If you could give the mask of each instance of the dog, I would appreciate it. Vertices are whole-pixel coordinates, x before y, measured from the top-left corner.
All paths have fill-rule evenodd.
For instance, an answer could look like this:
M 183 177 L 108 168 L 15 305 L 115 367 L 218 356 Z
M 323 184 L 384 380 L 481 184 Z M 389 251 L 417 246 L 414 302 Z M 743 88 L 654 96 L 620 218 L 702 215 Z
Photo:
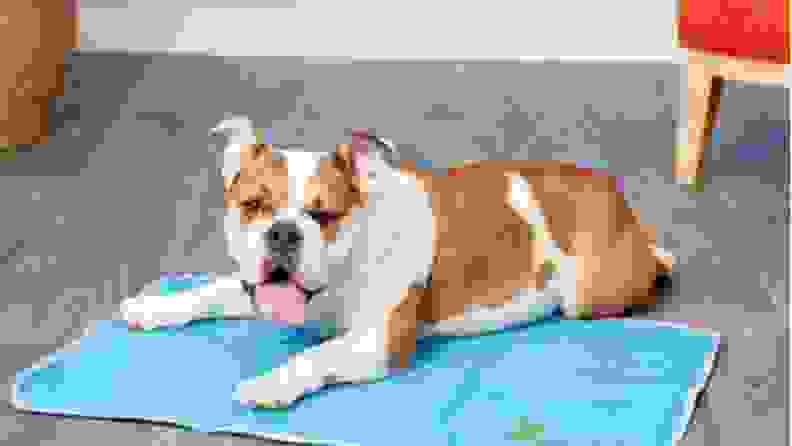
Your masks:
M 674 257 L 657 247 L 653 227 L 640 223 L 635 212 L 628 207 L 615 177 L 565 161 L 470 161 L 452 169 L 429 167 L 402 158 L 392 141 L 353 129 L 351 143 L 337 144 L 334 151 L 314 152 L 275 145 L 256 136 L 251 119 L 232 115 L 209 132 L 229 137 L 223 154 L 224 222 L 228 251 L 239 267 L 234 274 L 216 277 L 208 285 L 168 297 L 142 295 L 122 301 L 122 315 L 132 327 L 172 326 L 203 318 L 265 318 L 298 325 L 306 321 L 322 321 L 323 340 L 267 374 L 239 383 L 233 395 L 241 404 L 285 407 L 329 384 L 368 382 L 409 367 L 418 337 L 428 335 L 474 335 L 545 317 L 548 306 L 558 305 L 566 318 L 583 318 L 623 314 L 626 309 L 655 302 L 657 294 L 653 284 L 657 274 L 671 272 Z

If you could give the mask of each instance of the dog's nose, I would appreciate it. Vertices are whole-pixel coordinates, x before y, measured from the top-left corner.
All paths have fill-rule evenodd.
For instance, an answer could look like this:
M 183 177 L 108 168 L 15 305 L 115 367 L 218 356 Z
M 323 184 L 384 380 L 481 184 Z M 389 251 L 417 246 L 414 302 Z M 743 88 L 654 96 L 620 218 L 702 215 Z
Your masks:
M 291 251 L 298 248 L 303 239 L 301 230 L 294 222 L 276 222 L 268 231 L 266 237 L 270 247 L 274 251 Z

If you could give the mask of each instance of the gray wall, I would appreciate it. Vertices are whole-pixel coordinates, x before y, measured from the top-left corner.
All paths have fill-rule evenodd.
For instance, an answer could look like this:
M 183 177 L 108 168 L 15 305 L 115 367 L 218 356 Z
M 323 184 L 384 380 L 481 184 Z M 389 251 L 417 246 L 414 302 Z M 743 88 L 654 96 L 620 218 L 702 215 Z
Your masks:
M 580 57 L 661 57 L 667 59 L 676 54 L 671 45 L 675 0 L 655 1 L 602 0 L 595 2 L 560 0 L 549 2 L 492 2 L 404 0 L 397 2 L 290 0 L 195 0 L 185 1 L 127 0 L 81 0 L 81 48 L 154 51 L 176 50 L 208 52 L 225 56 L 335 56 L 384 57 L 480 57 L 497 58 L 522 56 L 541 57 L 575 56 Z

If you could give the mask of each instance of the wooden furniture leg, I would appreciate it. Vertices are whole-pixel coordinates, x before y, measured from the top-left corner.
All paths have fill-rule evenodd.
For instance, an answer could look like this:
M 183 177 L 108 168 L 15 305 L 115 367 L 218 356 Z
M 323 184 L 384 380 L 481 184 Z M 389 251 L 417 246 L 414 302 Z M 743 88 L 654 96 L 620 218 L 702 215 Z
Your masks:
M 674 174 L 679 182 L 700 188 L 703 168 L 704 149 L 710 141 L 712 132 L 719 110 L 723 80 L 783 83 L 785 65 L 708 54 L 704 52 L 690 50 L 687 65 L 687 127 L 675 149 L 674 164 Z
M 718 112 L 712 108 L 719 101 L 719 91 L 715 91 L 719 85 L 716 66 L 688 61 L 687 68 L 687 124 L 686 131 L 682 136 L 684 140 L 678 142 L 674 159 L 674 173 L 681 183 L 693 184 L 696 178 L 700 178 L 703 166 L 704 148 L 709 141 L 714 121 L 714 113 Z
M 62 94 L 64 89 L 63 83 L 65 52 L 76 45 L 77 27 L 76 4 L 73 0 L 28 0 L 23 2 L 13 1 L 0 1 L 0 146 L 46 143 L 48 134 L 48 97 Z

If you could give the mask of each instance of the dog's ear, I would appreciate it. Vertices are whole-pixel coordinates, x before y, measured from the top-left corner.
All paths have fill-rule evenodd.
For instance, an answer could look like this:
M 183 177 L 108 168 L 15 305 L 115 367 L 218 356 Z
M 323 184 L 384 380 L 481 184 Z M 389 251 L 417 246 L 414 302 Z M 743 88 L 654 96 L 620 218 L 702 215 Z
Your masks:
M 369 146 L 368 133 L 367 129 L 352 129 L 352 143 L 336 144 L 336 165 L 342 172 L 351 184 L 352 192 L 358 195 L 355 201 L 359 201 L 361 205 L 365 205 L 367 200 L 368 182 Z
M 223 135 L 229 137 L 229 144 L 242 144 L 246 143 L 250 144 L 255 143 L 256 135 L 252 120 L 248 116 L 234 115 L 227 115 L 225 119 L 221 120 L 216 126 L 209 130 L 209 135 Z
M 393 168 L 398 158 L 395 148 L 391 141 L 371 135 L 367 129 L 356 128 L 351 130 L 352 144 L 336 144 L 336 161 L 339 169 L 346 173 L 350 179 L 354 188 L 359 191 L 365 196 L 367 192 L 370 178 L 379 168 Z
M 344 144 L 336 144 L 335 166 L 340 170 L 352 176 L 359 176 L 365 173 L 367 161 L 369 156 L 367 147 L 362 148 L 357 144 L 353 143 L 351 144 L 348 143 Z
M 244 162 L 258 159 L 267 154 L 271 154 L 273 150 L 272 142 L 271 129 L 264 129 L 254 128 L 252 120 L 245 116 L 229 115 L 209 131 L 209 135 L 223 135 L 227 137 L 227 143 L 223 151 L 222 168 L 223 176 L 229 177 L 239 172 Z

